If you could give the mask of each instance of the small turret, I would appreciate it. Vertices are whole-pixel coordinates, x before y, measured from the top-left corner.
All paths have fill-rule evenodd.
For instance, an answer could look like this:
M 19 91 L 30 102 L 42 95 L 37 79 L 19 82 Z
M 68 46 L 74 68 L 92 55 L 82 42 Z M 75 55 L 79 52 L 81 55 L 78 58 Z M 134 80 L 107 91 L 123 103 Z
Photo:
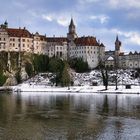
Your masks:
M 73 19 L 72 17 L 70 22 L 68 34 L 67 33 L 68 40 L 72 41 L 73 40 L 76 38 L 77 38 L 76 29 L 76 27 L 74 23 Z
M 7 19 L 4 23 L 5 28 L 8 28 L 8 24 Z
M 75 33 L 75 24 L 74 26 L 73 18 L 71 18 L 71 21 L 69 27 L 69 33 Z
M 121 41 L 120 42 L 117 34 L 115 44 L 115 67 L 118 68 L 119 66 L 119 57 L 120 53 Z
M 3 23 L 5 24 L 1 24 L 0 27 L 6 29 L 4 28 L 8 28 L 8 24 L 7 20 Z
M 117 34 L 115 44 L 115 51 L 119 51 L 120 53 L 121 42 L 121 40 L 120 42 Z

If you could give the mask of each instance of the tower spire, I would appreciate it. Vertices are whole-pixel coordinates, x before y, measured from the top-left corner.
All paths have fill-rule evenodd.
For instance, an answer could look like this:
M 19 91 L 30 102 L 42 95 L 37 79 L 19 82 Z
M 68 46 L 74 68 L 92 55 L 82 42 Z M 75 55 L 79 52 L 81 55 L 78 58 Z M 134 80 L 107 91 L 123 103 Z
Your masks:
M 75 27 L 73 19 L 73 17 L 71 17 L 70 26 L 71 27 Z
M 119 41 L 118 37 L 118 33 L 116 36 L 116 41 Z

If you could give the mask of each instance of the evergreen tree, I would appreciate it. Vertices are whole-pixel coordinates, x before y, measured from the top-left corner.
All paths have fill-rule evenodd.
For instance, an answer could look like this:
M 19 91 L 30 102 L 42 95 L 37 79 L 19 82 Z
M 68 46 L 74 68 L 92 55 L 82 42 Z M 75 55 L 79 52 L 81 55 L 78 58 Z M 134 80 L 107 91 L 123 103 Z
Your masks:
M 54 80 L 53 78 L 53 83 L 56 83 L 56 87 L 60 82 L 61 84 L 61 80 L 62 72 L 64 68 L 64 62 L 60 59 L 53 57 L 52 57 L 49 62 L 48 69 L 49 71 L 56 74 L 56 76 Z
M 3 85 L 6 81 L 7 78 L 5 78 L 7 77 L 3 75 L 3 71 L 0 70 L 0 86 L 4 86 Z
M 69 66 L 65 61 L 63 72 L 62 70 L 61 82 L 62 86 L 68 86 L 68 88 L 71 82 L 69 71 Z
M 25 69 L 29 77 L 32 77 L 33 75 L 33 68 L 31 63 L 27 62 L 26 61 L 25 68 Z
M 81 58 L 73 58 L 75 59 L 71 59 L 69 62 L 70 67 L 76 70 L 76 72 L 83 73 L 83 72 L 87 72 L 89 69 L 88 63 L 82 60 L 84 59 Z
M 39 55 L 35 54 L 33 56 L 33 63 L 34 69 L 37 73 L 40 72 L 46 72 L 48 68 L 49 61 L 49 57 L 46 55 L 41 55 L 43 54 Z
M 21 70 L 19 68 L 15 75 L 15 77 L 17 81 L 18 84 L 22 82 L 20 72 Z
M 61 73 L 63 69 L 64 65 L 64 63 L 61 59 L 55 58 L 53 58 L 55 57 L 51 58 L 49 62 L 48 69 L 50 72 L 59 73 Z

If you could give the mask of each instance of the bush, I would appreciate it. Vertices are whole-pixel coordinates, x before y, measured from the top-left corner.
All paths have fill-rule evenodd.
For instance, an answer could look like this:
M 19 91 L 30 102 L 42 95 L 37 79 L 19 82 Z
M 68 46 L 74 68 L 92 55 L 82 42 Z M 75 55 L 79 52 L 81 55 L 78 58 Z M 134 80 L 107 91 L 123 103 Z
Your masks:
M 15 75 L 15 79 L 16 78 L 18 84 L 21 83 L 22 80 L 21 79 L 20 71 L 19 69 Z
M 33 75 L 33 68 L 31 63 L 27 62 L 25 65 L 25 69 L 29 77 L 32 77 Z
M 49 61 L 49 57 L 46 55 L 41 55 L 43 54 L 39 55 L 35 54 L 33 56 L 33 61 L 34 69 L 37 73 L 40 72 L 46 72 L 48 68 Z
M 75 71 L 81 73 L 89 71 L 89 67 L 87 62 L 84 62 L 82 58 L 73 58 L 75 59 L 71 59 L 69 62 L 70 67 L 73 69 L 75 69 Z
M 4 86 L 3 85 L 6 81 L 7 77 L 3 75 L 3 73 L 4 72 L 0 71 L 0 86 Z
M 68 86 L 70 86 L 71 81 L 69 71 L 69 66 L 66 61 L 61 75 L 61 84 L 63 87 Z
M 57 58 L 53 58 L 55 57 L 51 58 L 49 62 L 48 69 L 50 72 L 57 73 L 61 73 L 64 67 L 64 63 L 61 59 Z

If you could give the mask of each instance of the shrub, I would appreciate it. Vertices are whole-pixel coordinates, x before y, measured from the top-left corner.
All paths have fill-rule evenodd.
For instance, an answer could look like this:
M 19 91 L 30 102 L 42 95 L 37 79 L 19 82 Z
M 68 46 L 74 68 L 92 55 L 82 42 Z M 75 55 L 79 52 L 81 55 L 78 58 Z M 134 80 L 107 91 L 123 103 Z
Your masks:
M 7 77 L 3 75 L 3 73 L 4 72 L 0 71 L 0 86 L 4 86 L 3 85 L 6 81 Z
M 69 62 L 69 64 L 71 68 L 75 69 L 75 71 L 81 73 L 89 71 L 89 67 L 87 62 L 83 61 L 83 59 L 81 58 L 73 58 L 75 59 L 71 59 Z

